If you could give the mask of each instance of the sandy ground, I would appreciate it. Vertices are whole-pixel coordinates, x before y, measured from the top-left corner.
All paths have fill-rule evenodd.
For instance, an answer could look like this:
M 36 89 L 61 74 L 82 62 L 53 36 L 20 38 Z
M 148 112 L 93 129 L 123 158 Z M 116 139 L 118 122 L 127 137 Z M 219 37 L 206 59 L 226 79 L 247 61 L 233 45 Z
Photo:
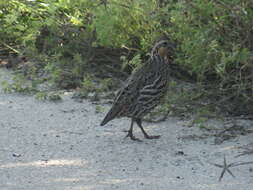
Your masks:
M 225 153 L 228 163 L 253 161 L 253 154 L 235 157 L 243 150 L 236 148 L 253 142 L 253 133 L 235 137 L 220 144 L 215 144 L 215 137 L 209 136 L 202 139 L 193 137 L 203 136 L 204 131 L 196 127 L 186 127 L 188 121 L 172 118 L 160 123 L 143 123 L 149 134 L 162 134 L 161 138 L 156 140 L 145 140 L 137 127 L 135 129 L 135 135 L 143 140 L 143 142 L 136 142 L 123 138 L 126 134 L 123 130 L 128 129 L 130 122 L 127 118 L 115 120 L 103 127 L 99 125 L 110 105 L 101 105 L 106 108 L 103 113 L 96 113 L 95 105 L 88 101 L 81 103 L 74 101 L 69 95 L 65 95 L 62 102 L 58 103 L 37 101 L 34 97 L 14 94 L 4 94 L 1 90 L 0 98 L 0 190 L 112 190 L 116 189 L 123 190 L 231 190 L 253 190 L 253 165 L 243 165 L 231 168 L 235 178 L 226 173 L 220 183 L 218 179 L 222 169 L 212 165 L 208 162 L 222 164 Z M 0 81 L 6 78 L 6 70 L 0 68 Z M 209 127 L 219 127 L 220 122 L 212 121 Z M 250 122 L 241 121 L 243 125 L 251 126 Z

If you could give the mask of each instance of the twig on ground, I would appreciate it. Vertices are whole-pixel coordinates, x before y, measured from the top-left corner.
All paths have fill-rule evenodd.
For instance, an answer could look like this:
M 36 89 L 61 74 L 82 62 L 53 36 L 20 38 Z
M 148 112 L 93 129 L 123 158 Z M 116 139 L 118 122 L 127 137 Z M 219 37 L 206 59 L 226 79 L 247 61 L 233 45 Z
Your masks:
M 0 41 L 0 43 L 9 49 L 18 54 L 20 54 L 20 52 L 12 47 L 5 43 Z
M 243 149 L 245 150 L 238 155 L 234 157 L 237 157 L 235 158 L 246 155 L 253 154 L 253 143 L 250 143 L 250 144 L 240 147 L 238 147 Z
M 228 165 L 225 157 L 225 154 L 224 156 L 224 160 L 223 165 L 218 164 L 209 162 L 211 164 L 217 167 L 222 168 L 223 168 L 223 169 L 219 178 L 219 181 L 221 181 L 226 171 L 233 177 L 235 178 L 235 177 L 229 168 L 241 165 L 253 164 L 253 161 L 247 162 L 237 162 L 236 164 L 236 162 L 229 164 Z

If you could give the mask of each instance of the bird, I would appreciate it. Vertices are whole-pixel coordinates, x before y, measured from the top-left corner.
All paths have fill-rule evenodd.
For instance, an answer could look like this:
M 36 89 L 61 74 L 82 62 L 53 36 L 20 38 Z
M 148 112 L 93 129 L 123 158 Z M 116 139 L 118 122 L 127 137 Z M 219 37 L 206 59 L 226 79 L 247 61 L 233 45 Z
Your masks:
M 143 117 L 153 109 L 159 104 L 161 99 L 165 96 L 167 89 L 167 85 L 170 73 L 170 63 L 173 61 L 172 56 L 169 55 L 171 48 L 173 48 L 172 44 L 167 40 L 160 40 L 155 44 L 150 53 L 150 57 L 140 68 L 133 72 L 123 85 L 116 95 L 112 106 L 102 121 L 100 125 L 103 126 L 113 119 L 117 118 L 126 117 L 131 118 L 131 122 L 130 127 L 126 136 L 135 141 L 142 141 L 133 135 L 133 127 L 135 122 L 141 130 L 143 134 L 146 139 L 156 139 L 160 138 L 160 135 L 152 136 L 147 134 L 142 125 Z

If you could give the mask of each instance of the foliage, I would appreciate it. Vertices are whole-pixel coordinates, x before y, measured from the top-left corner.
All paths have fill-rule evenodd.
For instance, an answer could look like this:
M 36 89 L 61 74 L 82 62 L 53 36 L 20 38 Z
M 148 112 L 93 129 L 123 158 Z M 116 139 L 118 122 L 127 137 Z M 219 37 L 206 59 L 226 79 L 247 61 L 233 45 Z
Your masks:
M 234 97 L 245 96 L 244 98 L 251 99 L 247 96 L 252 92 L 252 67 L 253 53 L 252 55 L 253 43 L 252 21 L 253 17 L 253 4 L 251 1 L 239 0 L 214 1 L 204 0 L 196 0 L 192 1 L 181 1 L 173 11 L 171 11 L 171 21 L 173 26 L 170 30 L 171 35 L 180 43 L 177 59 L 177 63 L 182 65 L 189 70 L 189 72 L 195 75 L 198 81 L 210 84 L 215 83 L 213 87 L 217 89 L 218 93 L 222 93 L 226 95 Z
M 141 67 L 141 56 L 140 54 L 136 54 L 132 59 L 128 60 L 126 56 L 122 56 L 121 58 L 122 62 L 122 70 L 123 70 L 128 66 L 129 66 L 133 69 L 137 69 L 140 65 Z
M 7 81 L 2 81 L 1 84 L 3 88 L 3 91 L 9 93 L 14 92 L 18 92 L 24 94 L 31 94 L 35 92 L 37 92 L 36 86 L 37 85 L 33 83 L 35 82 L 28 81 L 24 78 L 22 74 L 18 74 L 13 78 L 13 82 L 11 83 Z
M 252 97 L 253 91 L 253 71 L 252 67 L 253 55 L 253 2 L 246 0 L 179 0 L 92 0 L 36 0 L 32 1 L 22 0 L 5 0 L 0 2 L 0 47 L 6 56 L 12 53 L 27 57 L 29 66 L 25 76 L 36 75 L 51 81 L 56 85 L 62 88 L 73 88 L 82 87 L 87 92 L 96 91 L 112 90 L 112 78 L 125 78 L 124 72 L 130 73 L 134 69 L 140 66 L 142 61 L 146 59 L 153 42 L 162 35 L 167 35 L 177 44 L 177 48 L 173 56 L 177 67 L 187 72 L 193 81 L 200 83 L 202 87 L 198 93 L 222 104 L 226 102 L 233 102 L 245 105 L 253 105 Z M 183 94 L 179 96 L 185 100 L 192 101 L 192 96 Z M 102 83 L 102 90 L 97 89 L 96 85 Z M 252 108 L 248 108 L 249 112 L 252 112 Z
M 213 1 L 203 0 L 205 1 L 195 0 L 190 3 L 187 1 L 181 5 L 180 11 L 172 11 L 172 21 L 176 26 L 173 30 L 173 34 L 177 40 L 181 42 L 181 48 L 183 56 L 180 58 L 179 62 L 193 68 L 192 71 L 198 73 L 200 78 L 204 78 L 213 73 L 218 74 L 219 77 L 223 77 L 229 67 L 233 67 L 236 63 L 245 64 L 250 60 L 250 51 L 253 45 L 251 36 L 253 12 L 253 4 L 247 1 L 238 1 L 238 0 L 222 2 L 218 1 Z
M 42 100 L 41 101 L 47 100 L 48 96 L 47 93 L 43 92 L 38 92 L 35 94 L 35 98 L 38 100 Z
M 58 102 L 62 100 L 62 98 L 58 92 L 46 92 L 40 91 L 35 94 L 35 98 L 38 100 L 44 101 L 46 100 L 54 102 Z

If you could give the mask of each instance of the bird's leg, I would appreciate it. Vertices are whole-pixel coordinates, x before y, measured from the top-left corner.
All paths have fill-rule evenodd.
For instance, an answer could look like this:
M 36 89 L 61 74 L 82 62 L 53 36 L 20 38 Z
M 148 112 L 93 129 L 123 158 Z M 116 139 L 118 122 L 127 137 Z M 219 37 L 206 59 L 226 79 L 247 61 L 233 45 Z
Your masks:
M 137 141 L 141 142 L 141 140 L 140 140 L 133 135 L 133 131 L 134 119 L 132 119 L 131 122 L 130 129 L 128 131 L 128 135 L 127 133 L 126 137 L 130 137 L 131 140 Z
M 154 136 L 152 136 L 148 135 L 142 126 L 142 122 L 141 119 L 136 119 L 136 122 L 137 124 L 140 128 L 143 133 L 145 138 L 150 139 L 156 139 L 160 138 L 160 135 Z

